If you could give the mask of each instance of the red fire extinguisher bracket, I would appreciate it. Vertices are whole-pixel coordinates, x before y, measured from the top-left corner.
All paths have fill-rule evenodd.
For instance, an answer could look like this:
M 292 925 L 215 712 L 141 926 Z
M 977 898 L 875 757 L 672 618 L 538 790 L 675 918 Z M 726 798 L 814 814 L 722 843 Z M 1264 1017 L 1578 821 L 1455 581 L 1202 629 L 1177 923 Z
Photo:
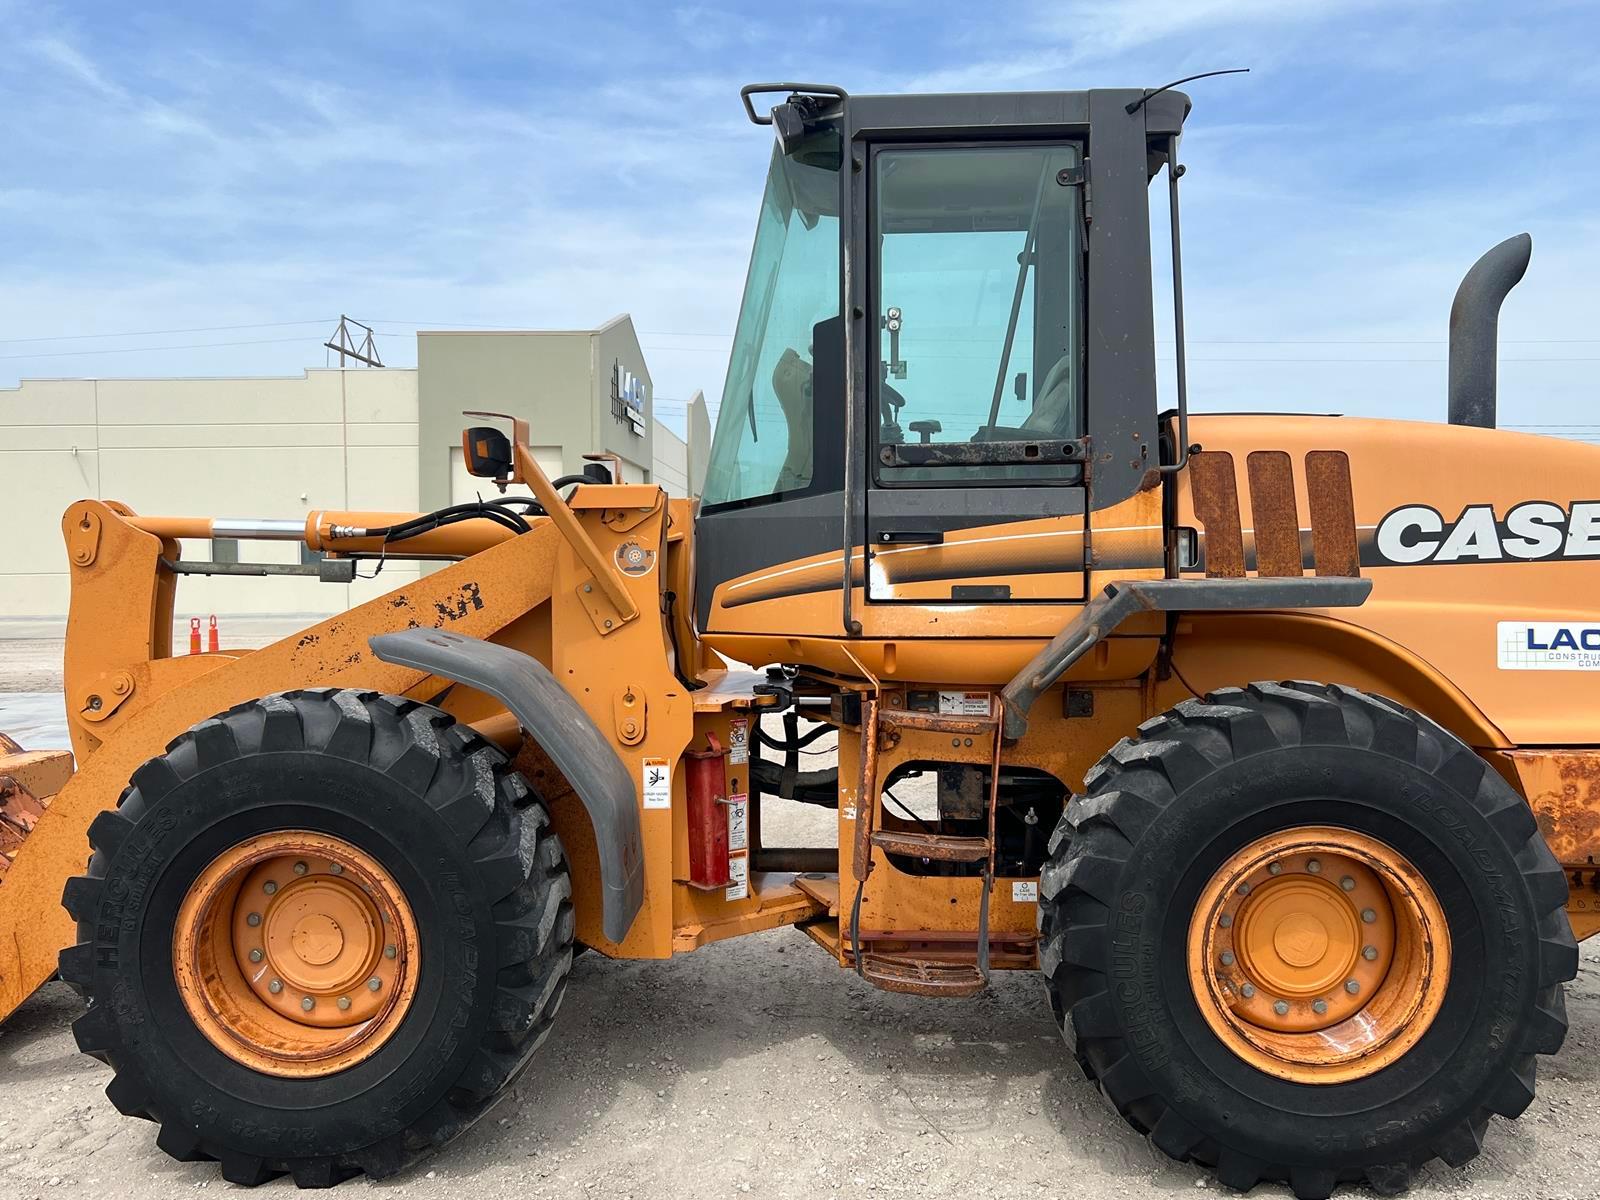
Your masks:
M 729 854 L 727 751 L 712 733 L 706 735 L 708 748 L 704 750 L 689 749 L 684 753 L 690 876 L 690 886 L 707 890 L 726 888 L 731 882 Z

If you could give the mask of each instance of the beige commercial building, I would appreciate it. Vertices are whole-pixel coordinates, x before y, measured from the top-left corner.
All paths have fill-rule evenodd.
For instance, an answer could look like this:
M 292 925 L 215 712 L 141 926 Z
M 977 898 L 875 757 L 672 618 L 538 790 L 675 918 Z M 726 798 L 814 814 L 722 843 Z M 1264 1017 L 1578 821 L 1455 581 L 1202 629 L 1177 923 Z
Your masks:
M 697 495 L 704 472 L 710 425 L 699 393 L 689 403 L 687 440 L 654 420 L 652 383 L 630 319 L 623 315 L 593 331 L 418 333 L 417 368 L 312 369 L 297 377 L 249 378 L 25 380 L 15 389 L 0 390 L 0 462 L 9 549 L 0 566 L 0 617 L 65 615 L 69 582 L 59 520 L 68 503 L 86 497 L 122 501 L 141 513 L 299 519 L 312 509 L 426 511 L 470 498 L 484 489 L 461 466 L 462 410 L 506 412 L 528 420 L 538 459 L 551 477 L 581 472 L 587 451 L 616 453 L 628 481 L 656 482 L 675 496 Z M 394 561 L 376 579 L 329 585 L 308 577 L 184 576 L 176 604 L 181 614 L 333 613 L 389 589 L 417 573 L 417 565 Z M 187 560 L 293 562 L 301 551 L 291 543 L 191 543 L 182 548 Z

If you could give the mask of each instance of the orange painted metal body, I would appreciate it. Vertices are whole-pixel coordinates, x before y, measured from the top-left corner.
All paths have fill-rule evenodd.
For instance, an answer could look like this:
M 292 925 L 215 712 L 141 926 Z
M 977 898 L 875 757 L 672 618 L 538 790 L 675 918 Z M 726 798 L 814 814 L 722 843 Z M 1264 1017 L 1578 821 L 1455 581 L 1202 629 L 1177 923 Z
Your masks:
M 427 700 L 513 744 L 520 763 L 551 800 L 552 818 L 572 862 L 578 938 L 608 954 L 656 958 L 737 932 L 791 923 L 822 909 L 793 886 L 793 873 L 752 877 L 748 899 L 709 898 L 688 888 L 681 773 L 675 773 L 672 808 L 642 812 L 647 877 L 645 903 L 624 944 L 612 944 L 602 935 L 593 834 L 582 806 L 552 773 L 537 746 L 508 734 L 515 726 L 500 703 L 478 692 L 375 659 L 366 642 L 376 633 L 415 627 L 444 628 L 510 645 L 538 658 L 563 680 L 636 776 L 645 758 L 664 759 L 676 768 L 701 716 L 712 729 L 736 705 L 754 706 L 754 675 L 730 682 L 719 658 L 701 649 L 677 612 L 670 623 L 659 615 L 663 589 L 688 594 L 689 506 L 645 485 L 581 486 L 569 502 L 571 514 L 606 561 L 629 543 L 648 548 L 654 569 L 640 575 L 612 574 L 636 617 L 627 620 L 598 594 L 594 575 L 548 519 L 518 538 L 486 532 L 478 544 L 453 548 L 470 556 L 259 650 L 172 656 L 171 631 L 176 577 L 159 564 L 179 554 L 176 540 L 198 529 L 186 521 L 137 518 L 123 506 L 83 500 L 62 519 L 74 578 L 64 670 L 69 729 L 78 766 L 36 822 L 0 890 L 0 1018 L 8 1014 L 54 971 L 57 952 L 73 940 L 72 924 L 58 902 L 64 880 L 81 871 L 92 817 L 115 804 L 133 771 L 179 732 L 235 704 L 274 692 L 313 686 L 360 687 Z M 691 695 L 674 673 L 675 664 L 690 677 L 703 673 L 717 685 Z M 319 526 L 366 524 L 371 514 L 337 513 L 319 517 Z M 476 536 L 477 522 L 450 527 L 460 537 Z
M 918 761 L 990 766 L 993 747 L 981 737 L 956 740 L 905 719 L 913 690 L 950 686 L 992 693 L 1082 609 L 1079 601 L 954 604 L 906 588 L 894 604 L 868 601 L 873 588 L 938 570 L 1002 579 L 1018 558 L 1076 543 L 1084 598 L 1119 580 L 1163 577 L 1169 548 L 1159 486 L 1084 516 L 962 530 L 941 543 L 858 557 L 852 605 L 861 636 L 840 635 L 842 555 L 821 555 L 716 586 L 709 633 L 693 628 L 693 507 L 646 485 L 580 485 L 561 512 L 519 537 L 488 521 L 468 521 L 409 538 L 408 553 L 464 557 L 396 590 L 259 650 L 173 656 L 172 634 L 178 538 L 210 536 L 211 519 L 140 517 L 120 505 L 86 500 L 70 507 L 62 523 L 74 583 L 65 662 L 66 711 L 79 770 L 40 814 L 0 888 L 0 1018 L 50 975 L 72 929 L 55 902 L 64 879 L 81 869 L 89 820 L 114 803 L 133 771 L 183 729 L 241 701 L 308 685 L 365 687 L 435 702 L 496 740 L 546 797 L 572 865 L 578 939 L 614 957 L 662 957 L 735 935 L 796 923 L 844 964 L 853 960 L 841 910 L 838 864 L 862 842 L 860 785 Z M 1600 564 L 1575 560 L 1407 566 L 1363 565 L 1374 592 L 1361 609 L 1136 617 L 1087 653 L 1034 709 L 1026 737 L 1002 748 L 1001 766 L 1039 769 L 1070 786 L 1124 733 L 1189 696 L 1258 679 L 1307 678 L 1353 685 L 1421 710 L 1477 748 L 1529 799 L 1573 882 L 1573 922 L 1580 936 L 1600 931 L 1594 888 L 1600 829 L 1592 673 L 1496 671 L 1493 636 L 1497 619 L 1580 619 Z M 1600 452 L 1552 441 L 1433 425 L 1279 417 L 1195 417 L 1194 439 L 1233 456 L 1239 498 L 1256 486 L 1297 509 L 1286 530 L 1281 512 L 1269 557 L 1288 560 L 1293 530 L 1330 499 L 1306 482 L 1348 475 L 1359 556 L 1386 511 L 1422 500 L 1450 516 L 1472 502 L 1507 506 L 1524 498 L 1528 478 L 1556 501 L 1584 495 Z M 745 767 L 729 764 L 728 792 L 752 794 L 748 894 L 691 888 L 682 756 L 689 745 L 734 744 L 733 725 L 766 703 L 757 673 L 728 671 L 725 660 L 799 663 L 841 693 L 871 694 L 878 729 L 868 742 L 857 724 L 840 723 L 838 829 L 832 871 L 763 870 L 758 852 L 759 807 Z M 639 779 L 647 760 L 669 764 L 672 805 L 641 810 L 646 870 L 645 905 L 622 943 L 609 943 L 601 930 L 595 836 L 577 796 L 498 702 L 477 691 L 372 658 L 368 637 L 413 626 L 445 628 L 519 648 L 550 667 Z M 983 886 L 978 876 L 906 873 L 880 849 L 861 890 L 861 935 L 932 960 L 970 955 Z M 992 966 L 1032 966 L 1037 908 L 1026 879 L 998 878 L 990 901 Z M 376 554 L 382 542 L 335 529 L 382 526 L 416 514 L 315 512 L 306 519 L 305 544 L 332 553 Z M 1176 480 L 1174 523 L 1199 528 L 1186 471 Z M 1255 516 L 1244 504 L 1238 569 L 1255 564 Z M 885 811 L 877 828 L 890 837 L 911 827 Z M 1335 562 L 1353 548 L 1330 542 L 1318 553 Z

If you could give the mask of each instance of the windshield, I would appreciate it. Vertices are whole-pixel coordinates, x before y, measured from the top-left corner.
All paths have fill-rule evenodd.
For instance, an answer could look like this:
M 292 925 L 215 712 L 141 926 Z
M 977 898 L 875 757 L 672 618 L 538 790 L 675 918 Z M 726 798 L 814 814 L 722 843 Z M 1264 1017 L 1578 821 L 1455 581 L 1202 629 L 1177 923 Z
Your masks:
M 838 200 L 838 176 L 835 171 L 805 164 L 774 149 L 708 464 L 703 499 L 709 505 L 777 496 L 809 487 L 816 467 L 813 439 L 813 398 L 814 328 L 840 314 Z

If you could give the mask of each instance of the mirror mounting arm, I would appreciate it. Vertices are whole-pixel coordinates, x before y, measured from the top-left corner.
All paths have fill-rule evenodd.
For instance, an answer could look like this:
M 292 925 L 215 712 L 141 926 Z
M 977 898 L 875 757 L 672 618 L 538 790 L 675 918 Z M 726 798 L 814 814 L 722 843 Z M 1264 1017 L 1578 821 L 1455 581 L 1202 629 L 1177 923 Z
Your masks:
M 616 628 L 638 618 L 639 608 L 619 579 L 612 560 L 601 551 L 539 465 L 529 447 L 529 426 L 526 421 L 508 414 L 482 411 L 466 411 L 465 416 L 490 418 L 510 421 L 512 425 L 512 469 L 508 478 L 498 483 L 524 483 L 529 487 L 551 521 L 592 576 L 604 599 L 616 613 Z

